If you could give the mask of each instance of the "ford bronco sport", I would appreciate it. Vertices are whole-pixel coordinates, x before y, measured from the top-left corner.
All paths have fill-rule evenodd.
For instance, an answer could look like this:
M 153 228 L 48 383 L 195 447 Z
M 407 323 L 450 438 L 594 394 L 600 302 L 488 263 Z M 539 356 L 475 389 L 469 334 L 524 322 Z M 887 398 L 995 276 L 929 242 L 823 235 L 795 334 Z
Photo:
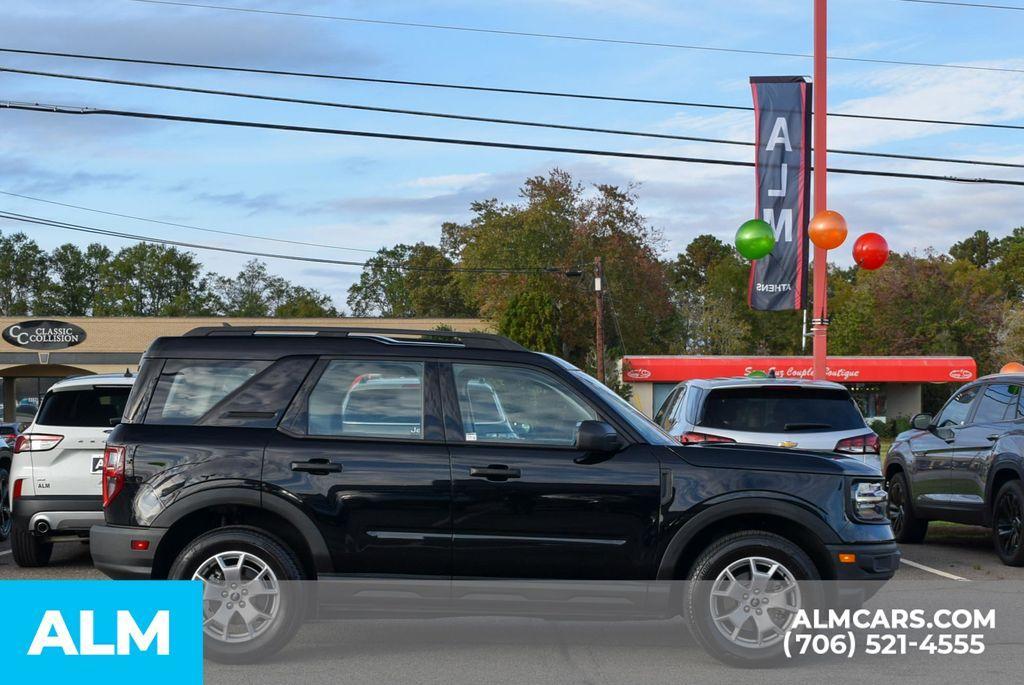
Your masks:
M 660 618 L 685 615 L 697 640 L 721 659 L 750 665 L 778 656 L 784 631 L 796 611 L 787 601 L 752 610 L 744 588 L 764 586 L 782 596 L 798 580 L 886 580 L 899 565 L 878 472 L 853 458 L 777 448 L 724 444 L 680 445 L 608 388 L 562 359 L 532 352 L 500 336 L 472 333 L 352 329 L 198 328 L 183 337 L 157 339 L 148 350 L 122 420 L 109 437 L 103 469 L 105 524 L 91 529 L 92 554 L 98 568 L 114 578 L 203 580 L 207 656 L 239 662 L 269 655 L 289 641 L 304 616 L 300 601 L 285 601 L 284 581 L 355 577 L 654 581 L 693 579 L 684 596 L 656 607 Z

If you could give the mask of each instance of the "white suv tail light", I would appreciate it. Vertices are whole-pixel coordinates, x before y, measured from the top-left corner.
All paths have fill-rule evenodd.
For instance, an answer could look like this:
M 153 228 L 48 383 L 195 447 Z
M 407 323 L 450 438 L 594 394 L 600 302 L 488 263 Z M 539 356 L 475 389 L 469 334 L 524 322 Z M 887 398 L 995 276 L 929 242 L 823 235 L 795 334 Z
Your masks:
M 63 439 L 64 436 L 49 434 L 22 434 L 17 437 L 14 448 L 14 453 L 29 452 L 40 452 L 54 449 Z

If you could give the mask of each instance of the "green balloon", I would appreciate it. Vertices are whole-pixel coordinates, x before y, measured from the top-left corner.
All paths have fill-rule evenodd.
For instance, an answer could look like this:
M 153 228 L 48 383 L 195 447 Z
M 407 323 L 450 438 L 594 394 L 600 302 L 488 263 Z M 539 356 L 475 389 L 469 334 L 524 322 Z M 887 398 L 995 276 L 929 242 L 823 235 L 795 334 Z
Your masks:
M 741 225 L 736 234 L 735 245 L 740 254 L 747 259 L 754 260 L 760 259 L 771 253 L 775 245 L 775 237 L 773 228 L 765 221 L 757 219 L 752 219 Z

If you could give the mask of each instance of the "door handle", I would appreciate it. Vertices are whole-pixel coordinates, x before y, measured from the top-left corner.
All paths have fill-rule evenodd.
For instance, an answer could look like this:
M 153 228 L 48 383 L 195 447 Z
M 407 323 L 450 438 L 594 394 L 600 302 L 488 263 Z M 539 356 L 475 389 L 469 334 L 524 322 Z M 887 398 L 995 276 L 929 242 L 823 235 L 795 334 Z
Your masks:
M 470 467 L 470 476 L 484 478 L 494 481 L 498 481 L 512 479 L 521 477 L 521 473 L 520 469 L 510 468 L 504 465 L 490 465 L 486 467 Z
M 992 433 L 985 438 L 989 441 L 993 442 L 997 441 L 1001 436 L 1001 434 L 999 433 Z
M 341 472 L 344 467 L 340 464 L 334 463 L 326 459 L 313 459 L 308 461 L 302 462 L 297 461 L 291 462 L 291 470 L 297 472 L 304 472 L 316 475 L 325 475 L 329 473 L 334 473 Z

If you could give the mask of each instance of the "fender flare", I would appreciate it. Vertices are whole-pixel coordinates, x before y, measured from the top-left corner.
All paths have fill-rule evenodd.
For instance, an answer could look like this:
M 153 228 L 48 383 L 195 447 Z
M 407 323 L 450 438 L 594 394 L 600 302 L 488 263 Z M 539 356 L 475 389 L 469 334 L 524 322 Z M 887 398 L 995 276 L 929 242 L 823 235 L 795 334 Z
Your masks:
M 228 487 L 210 488 L 183 496 L 166 508 L 153 520 L 152 527 L 169 528 L 187 515 L 212 507 L 222 505 L 241 505 L 263 510 L 279 516 L 289 522 L 301 535 L 309 548 L 316 570 L 320 574 L 333 572 L 333 563 L 328 548 L 321 532 L 299 507 L 278 496 L 266 496 L 259 490 L 248 487 L 226 486 Z
M 660 560 L 657 573 L 657 580 L 671 580 L 678 561 L 688 544 L 699 534 L 718 521 L 737 515 L 770 515 L 789 520 L 806 528 L 825 545 L 836 544 L 841 542 L 837 534 L 823 519 L 797 500 L 774 494 L 765 493 L 761 494 L 741 496 L 732 498 L 726 501 L 705 503 L 707 508 L 684 523 L 680 529 L 675 532 Z
M 1021 457 L 1011 453 L 1004 453 L 995 457 L 990 468 L 989 473 L 986 479 L 984 499 L 985 507 L 985 520 L 990 523 L 991 510 L 993 503 L 993 499 L 996 494 L 993 490 L 993 486 L 995 478 L 999 473 L 1007 470 L 1016 472 L 1018 479 L 1024 480 L 1024 467 L 1021 463 Z

